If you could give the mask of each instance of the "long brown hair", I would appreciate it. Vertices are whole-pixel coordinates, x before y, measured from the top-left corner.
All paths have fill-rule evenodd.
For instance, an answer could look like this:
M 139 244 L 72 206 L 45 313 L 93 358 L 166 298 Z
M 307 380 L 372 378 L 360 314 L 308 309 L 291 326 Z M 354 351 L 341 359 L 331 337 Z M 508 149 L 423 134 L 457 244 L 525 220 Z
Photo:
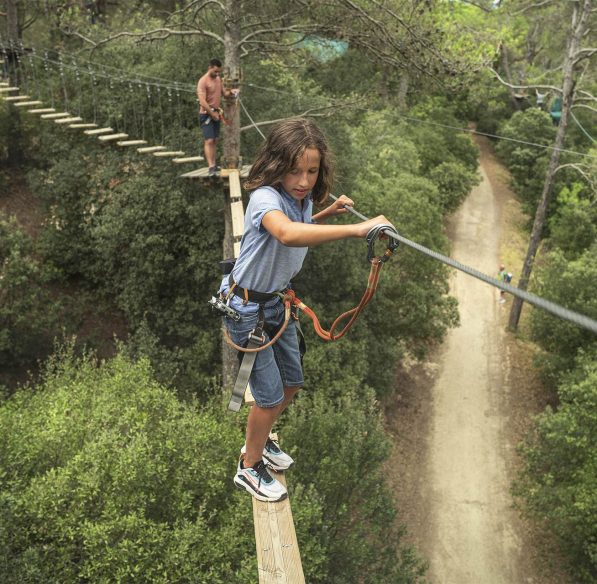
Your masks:
M 335 166 L 334 156 L 329 149 L 326 137 L 310 118 L 293 118 L 278 123 L 271 131 L 266 140 L 262 145 L 252 166 L 248 177 L 244 184 L 245 189 L 252 190 L 265 185 L 279 188 L 284 177 L 296 167 L 298 160 L 307 148 L 316 148 L 320 154 L 320 165 L 318 177 L 312 192 L 313 201 L 319 204 L 323 202 L 331 190 Z

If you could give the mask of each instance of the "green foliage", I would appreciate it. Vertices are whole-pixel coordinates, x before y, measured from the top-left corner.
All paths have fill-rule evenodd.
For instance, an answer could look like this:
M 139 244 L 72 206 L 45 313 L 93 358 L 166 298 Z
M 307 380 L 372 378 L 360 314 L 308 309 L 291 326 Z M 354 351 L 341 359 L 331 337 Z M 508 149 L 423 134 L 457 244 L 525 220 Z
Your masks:
M 497 153 L 506 163 L 514 179 L 514 188 L 521 197 L 525 211 L 530 215 L 534 215 L 535 209 L 541 193 L 550 154 L 551 150 L 542 150 L 535 146 L 514 141 L 503 140 L 498 142 L 496 149 Z M 499 135 L 515 140 L 548 146 L 552 146 L 555 136 L 555 129 L 552 124 L 549 114 L 537 108 L 531 108 L 523 112 L 517 112 L 499 130 Z
M 90 359 L 74 360 L 72 350 L 52 362 L 35 392 L 25 387 L 0 406 L 0 550 L 0 579 L 5 582 L 187 582 L 222 583 L 251 581 L 255 574 L 253 537 L 250 528 L 250 509 L 245 498 L 230 491 L 230 480 L 242 435 L 232 419 L 210 410 L 199 410 L 196 404 L 183 404 L 154 380 L 147 361 L 132 362 L 122 357 L 98 365 Z
M 58 307 L 51 299 L 45 284 L 44 273 L 33 253 L 33 242 L 18 226 L 15 220 L 6 221 L 0 218 L 0 369 L 13 368 L 31 363 L 36 357 L 40 357 L 51 343 L 57 328 Z
M 568 261 L 561 251 L 555 250 L 548 256 L 546 264 L 538 271 L 536 290 L 539 295 L 594 319 L 597 319 L 597 297 L 595 293 L 597 286 L 597 241 L 574 261 Z M 542 310 L 535 310 L 532 314 L 532 336 L 548 353 L 544 363 L 549 376 L 553 376 L 560 371 L 569 369 L 572 365 L 579 349 L 586 347 L 595 342 L 594 333 Z
M 391 495 L 384 486 L 381 466 L 387 455 L 389 447 L 372 390 L 365 385 L 346 380 L 342 393 L 333 399 L 326 395 L 327 388 L 321 386 L 315 371 L 310 377 L 318 380 L 318 388 L 304 390 L 290 414 L 284 429 L 285 444 L 293 445 L 297 455 L 296 469 L 293 475 L 293 513 L 303 515 L 305 507 L 311 509 L 313 522 L 296 521 L 306 580 L 312 584 L 354 582 L 356 573 L 363 584 L 421 582 L 424 566 L 411 549 L 400 542 L 404 532 L 396 527 L 396 512 L 391 501 Z M 308 542 L 308 547 L 303 547 L 302 541 Z
M 561 402 L 557 411 L 548 410 L 538 417 L 536 427 L 522 448 L 525 464 L 515 488 L 515 494 L 525 501 L 528 510 L 535 516 L 544 521 L 545 526 L 559 538 L 563 549 L 569 557 L 569 568 L 575 582 L 595 582 L 597 575 L 597 492 L 595 488 L 597 481 L 597 348 L 594 343 L 592 349 L 581 351 L 572 371 L 562 377 L 557 391 Z
M 579 193 L 583 188 L 577 183 L 570 188 L 565 188 L 560 192 L 557 202 L 557 208 L 549 223 L 550 231 L 550 242 L 561 250 L 568 259 L 575 259 L 597 239 L 597 209 L 591 201 L 580 197 Z
M 429 177 L 437 186 L 440 199 L 440 205 L 442 210 L 446 213 L 456 210 L 470 192 L 472 188 L 480 182 L 480 176 L 476 173 L 471 172 L 462 164 L 458 162 L 443 162 L 430 171 Z

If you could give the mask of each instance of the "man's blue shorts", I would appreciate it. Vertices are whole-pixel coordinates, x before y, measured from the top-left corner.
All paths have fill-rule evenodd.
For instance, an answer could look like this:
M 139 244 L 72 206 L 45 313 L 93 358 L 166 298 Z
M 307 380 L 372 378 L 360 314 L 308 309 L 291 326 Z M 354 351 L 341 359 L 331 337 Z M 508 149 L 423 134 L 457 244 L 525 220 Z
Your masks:
M 219 137 L 220 127 L 220 121 L 213 120 L 213 118 L 207 114 L 200 114 L 199 116 L 201 129 L 205 139 L 216 139 Z
M 303 386 L 304 381 L 297 333 L 294 320 L 291 319 L 287 328 L 278 340 L 270 347 L 257 353 L 250 379 L 251 390 L 256 403 L 259 407 L 266 408 L 273 407 L 281 403 L 284 398 L 284 388 L 299 388 Z M 237 322 L 229 318 L 224 319 L 232 340 L 242 347 L 247 341 L 249 333 L 255 328 L 258 318 L 258 312 L 241 315 L 241 320 Z M 284 318 L 284 304 L 280 301 L 273 306 L 264 308 L 266 326 L 276 327 L 282 325 Z M 266 343 L 271 339 L 266 333 Z

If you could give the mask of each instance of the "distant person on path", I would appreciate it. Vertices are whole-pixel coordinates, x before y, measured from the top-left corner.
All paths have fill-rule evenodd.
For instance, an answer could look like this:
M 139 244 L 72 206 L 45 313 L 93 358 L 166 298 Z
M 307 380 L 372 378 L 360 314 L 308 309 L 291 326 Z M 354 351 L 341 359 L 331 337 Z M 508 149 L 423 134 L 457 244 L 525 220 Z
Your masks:
M 197 86 L 197 95 L 200 106 L 199 113 L 200 124 L 204 139 L 204 152 L 206 161 L 208 165 L 208 176 L 215 176 L 220 167 L 216 163 L 217 142 L 220 130 L 220 122 L 222 118 L 221 99 L 223 94 L 226 98 L 233 93 L 223 87 L 221 76 L 222 64 L 219 59 L 211 59 L 207 71 L 199 80 Z
M 498 279 L 502 282 L 507 284 L 511 283 L 512 278 L 512 274 L 506 271 L 504 264 L 500 264 L 499 269 L 498 275 Z M 500 290 L 500 295 L 499 302 L 502 304 L 506 302 L 505 296 L 505 292 L 502 290 Z

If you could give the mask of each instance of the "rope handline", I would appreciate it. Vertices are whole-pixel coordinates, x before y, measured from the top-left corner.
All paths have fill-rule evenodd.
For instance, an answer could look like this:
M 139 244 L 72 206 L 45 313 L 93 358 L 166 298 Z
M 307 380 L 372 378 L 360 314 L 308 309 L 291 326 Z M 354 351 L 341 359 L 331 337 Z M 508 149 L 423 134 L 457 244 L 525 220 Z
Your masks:
M 587 316 L 571 310 L 536 295 L 500 281 L 464 264 L 410 240 L 389 229 L 385 232 L 407 246 L 444 263 L 454 268 L 483 281 L 491 285 L 514 295 L 529 303 L 545 310 L 561 318 L 578 325 L 597 334 L 597 321 Z M 360 213 L 350 206 L 345 206 L 347 210 L 363 221 L 368 220 L 366 216 Z M 330 194 L 333 200 L 338 200 L 334 195 Z

